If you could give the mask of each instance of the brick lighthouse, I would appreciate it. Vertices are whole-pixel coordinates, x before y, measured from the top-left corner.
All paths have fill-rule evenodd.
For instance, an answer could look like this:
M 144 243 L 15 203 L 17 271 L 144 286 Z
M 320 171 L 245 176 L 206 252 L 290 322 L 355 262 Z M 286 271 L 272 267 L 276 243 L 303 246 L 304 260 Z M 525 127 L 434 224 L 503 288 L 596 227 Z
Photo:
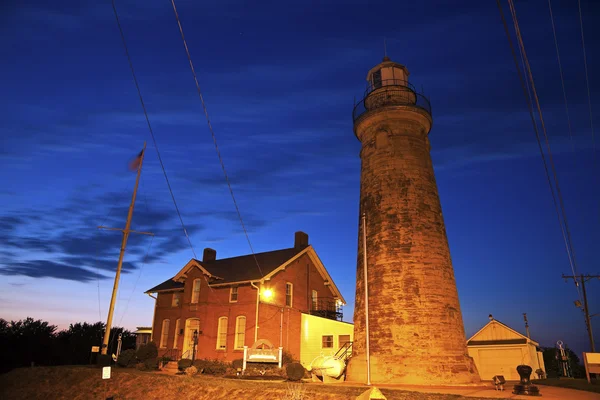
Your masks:
M 370 380 L 374 383 L 441 385 L 472 384 L 480 381 L 474 362 L 467 354 L 466 341 L 457 290 L 430 152 L 429 132 L 432 126 L 430 102 L 407 81 L 409 73 L 406 67 L 385 57 L 382 62 L 370 70 L 367 76 L 368 86 L 363 100 L 355 106 L 353 113 L 354 133 L 362 144 L 360 155 L 361 161 L 360 218 L 353 355 L 348 365 L 347 380 L 367 383 L 363 230 L 363 222 L 366 227 L 366 240 L 368 293 Z

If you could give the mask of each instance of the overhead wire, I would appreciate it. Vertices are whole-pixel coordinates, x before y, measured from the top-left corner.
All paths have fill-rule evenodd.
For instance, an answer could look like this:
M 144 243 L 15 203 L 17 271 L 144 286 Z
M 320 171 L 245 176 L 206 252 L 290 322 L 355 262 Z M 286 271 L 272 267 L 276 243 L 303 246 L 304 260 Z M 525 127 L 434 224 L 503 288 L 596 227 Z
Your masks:
M 576 275 L 577 268 L 574 249 L 567 218 L 566 211 L 561 191 L 555 166 L 549 141 L 541 108 L 534 81 L 533 76 L 526 52 L 519 26 L 514 5 L 513 0 L 508 0 L 515 29 L 517 39 L 525 64 L 529 81 L 538 112 L 543 134 L 545 139 L 551 170 L 552 170 L 557 197 L 559 201 L 562 218 L 562 225 L 564 225 L 564 233 L 563 238 L 566 238 L 567 253 L 570 254 L 570 263 L 573 274 Z M 581 297 L 579 286 L 575 283 L 580 299 Z
M 155 137 L 149 118 L 148 114 L 141 92 L 128 49 L 127 45 L 114 0 L 112 0 L 112 5 L 114 13 L 124 47 L 130 68 L 132 75 L 138 94 L 139 98 L 145 117 L 150 134 L 157 154 L 158 159 L 174 205 L 183 230 L 189 245 L 194 255 L 194 258 L 197 258 L 196 253 L 192 244 L 188 233 L 184 223 L 171 186 L 166 171 Z
M 520 33 L 512 0 L 508 0 L 514 22 L 520 50 L 522 53 L 531 83 L 533 97 L 536 102 L 549 153 L 549 160 L 553 171 L 555 184 L 557 187 L 555 192 L 543 147 L 535 117 L 532 99 L 528 95 L 527 75 L 523 76 L 519 67 L 519 64 L 507 23 L 502 8 L 500 0 L 496 0 L 515 65 L 527 104 L 538 146 L 543 163 L 546 177 L 549 185 L 553 202 L 559 223 L 571 269 L 574 275 L 576 275 L 576 265 L 565 212 L 557 177 L 546 133 L 540 106 L 527 57 Z M 580 298 L 581 294 L 578 285 L 575 286 Z M 557 200 L 557 196 L 561 204 L 560 209 Z
M 591 98 L 589 81 L 587 59 L 584 35 L 582 14 L 581 5 L 581 0 L 578 0 L 578 5 L 580 25 L 584 63 L 587 92 L 589 113 L 590 117 L 590 126 L 592 138 L 593 150 L 594 164 L 596 164 L 596 149 L 595 136 L 593 122 L 593 118 Z
M 126 55 L 139 98 L 147 124 L 158 158 L 164 176 L 176 211 L 181 225 L 186 238 L 193 255 L 194 259 L 198 259 L 197 255 L 186 228 L 179 208 L 176 201 L 173 191 L 168 178 L 165 167 L 160 154 L 158 146 L 149 118 L 135 72 L 122 27 L 120 21 L 114 0 L 112 0 L 112 6 L 116 21 L 119 29 L 120 35 Z M 214 291 L 209 282 L 205 274 L 202 275 L 210 290 Z M 220 299 L 217 298 L 219 304 L 223 305 Z
M 200 87 L 196 72 L 192 61 L 190 52 L 188 47 L 174 0 L 171 0 L 171 2 L 186 53 L 199 97 L 207 122 L 208 127 L 212 137 L 213 141 L 229 191 L 231 196 L 239 219 L 246 238 L 255 262 L 261 276 L 262 278 L 264 276 L 263 272 L 256 257 L 253 247 L 242 217 L 239 207 L 235 198 L 229 177 L 226 170 L 225 165 L 218 146 L 215 133 L 210 120 L 208 112 Z
M 548 0 L 548 3 L 552 28 L 557 59 L 559 70 L 562 89 L 568 126 L 568 130 L 572 151 L 575 152 L 575 148 L 572 131 L 572 127 L 569 110 L 566 91 L 563 72 L 556 32 L 554 18 L 551 4 L 551 0 Z

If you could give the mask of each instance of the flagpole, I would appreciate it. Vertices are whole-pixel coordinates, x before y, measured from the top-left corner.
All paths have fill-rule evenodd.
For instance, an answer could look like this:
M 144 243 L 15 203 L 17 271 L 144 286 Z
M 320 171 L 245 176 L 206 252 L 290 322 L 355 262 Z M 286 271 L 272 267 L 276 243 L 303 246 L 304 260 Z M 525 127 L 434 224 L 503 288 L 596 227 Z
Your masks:
M 369 311 L 368 292 L 367 269 L 367 256 L 366 233 L 366 214 L 364 213 L 362 214 L 363 236 L 363 263 L 364 277 L 365 299 L 365 319 L 366 341 L 366 351 L 367 373 L 367 385 L 371 385 L 370 357 L 369 322 Z
M 137 173 L 136 180 L 131 202 L 129 207 L 127 219 L 125 227 L 122 231 L 123 235 L 116 273 L 113 288 L 108 314 L 106 328 L 105 330 L 101 352 L 102 355 L 106 355 L 108 350 L 109 339 L 117 293 L 124 255 L 130 231 L 131 221 L 133 213 L 142 167 L 144 156 L 145 156 L 146 142 L 144 142 L 144 146 L 141 153 L 139 165 L 137 169 Z

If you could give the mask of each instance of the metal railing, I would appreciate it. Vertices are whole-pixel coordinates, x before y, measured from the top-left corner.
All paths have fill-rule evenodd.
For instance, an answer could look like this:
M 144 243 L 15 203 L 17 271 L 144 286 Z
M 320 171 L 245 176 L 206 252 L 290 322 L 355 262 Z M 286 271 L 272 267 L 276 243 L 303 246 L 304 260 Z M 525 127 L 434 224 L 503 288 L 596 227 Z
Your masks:
M 335 354 L 334 357 L 336 359 L 342 359 L 346 362 L 352 355 L 352 347 L 353 343 L 354 342 L 350 341 L 349 342 L 345 342 Z
M 310 312 L 311 315 L 319 316 L 325 318 L 342 321 L 343 317 L 342 307 L 335 298 L 318 298 L 317 300 L 312 302 Z
M 369 85 L 363 99 L 354 107 L 352 116 L 354 123 L 366 113 L 370 111 L 389 106 L 412 106 L 424 110 L 431 116 L 431 105 L 428 98 L 416 91 L 413 86 L 404 81 L 395 80 L 391 83 L 399 83 L 397 84 L 383 84 L 391 80 L 386 80 L 380 85 Z

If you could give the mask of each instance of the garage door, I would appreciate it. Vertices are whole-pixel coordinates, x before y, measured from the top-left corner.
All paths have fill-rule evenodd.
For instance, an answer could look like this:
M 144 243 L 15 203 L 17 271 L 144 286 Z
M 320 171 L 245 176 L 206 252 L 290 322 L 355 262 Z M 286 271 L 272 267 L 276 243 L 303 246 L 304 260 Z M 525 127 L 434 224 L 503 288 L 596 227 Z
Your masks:
M 478 350 L 479 359 L 479 363 L 478 367 L 480 376 L 483 380 L 491 380 L 496 375 L 503 375 L 506 380 L 519 380 L 519 376 L 515 368 L 522 363 L 522 354 L 520 348 L 499 348 L 497 349 L 482 349 Z

